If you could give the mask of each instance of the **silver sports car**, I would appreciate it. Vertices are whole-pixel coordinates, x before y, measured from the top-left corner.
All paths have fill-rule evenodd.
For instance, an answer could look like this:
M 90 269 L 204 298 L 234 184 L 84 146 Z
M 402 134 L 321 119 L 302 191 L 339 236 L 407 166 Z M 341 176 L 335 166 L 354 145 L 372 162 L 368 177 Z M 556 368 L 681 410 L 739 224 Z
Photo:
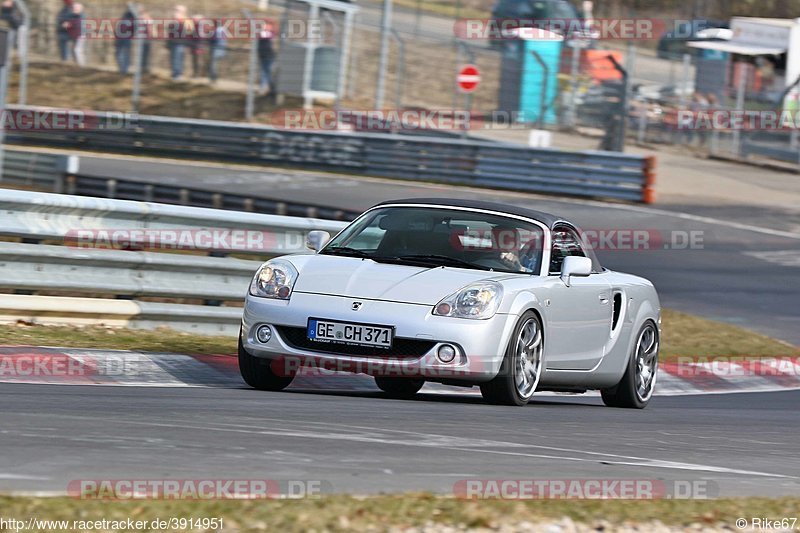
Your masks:
M 369 209 L 332 239 L 327 232 L 311 231 L 306 239 L 310 252 L 270 259 L 255 274 L 246 297 L 239 344 L 239 366 L 245 382 L 261 390 L 280 390 L 289 385 L 297 372 L 319 372 L 334 376 L 343 371 L 373 375 L 378 387 L 393 397 L 413 396 L 428 381 L 467 387 L 479 386 L 484 399 L 495 404 L 525 405 L 537 390 L 576 392 L 599 389 L 606 406 L 642 408 L 650 401 L 656 382 L 660 333 L 660 306 L 656 291 L 648 280 L 603 268 L 575 225 L 556 216 L 523 208 L 486 202 L 442 199 L 416 199 L 385 202 Z

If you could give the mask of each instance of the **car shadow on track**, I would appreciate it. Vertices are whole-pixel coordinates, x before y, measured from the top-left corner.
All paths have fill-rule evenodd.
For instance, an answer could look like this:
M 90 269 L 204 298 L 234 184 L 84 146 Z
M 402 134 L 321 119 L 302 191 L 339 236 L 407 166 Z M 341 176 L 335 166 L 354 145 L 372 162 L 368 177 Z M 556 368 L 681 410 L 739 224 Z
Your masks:
M 284 390 L 281 394 L 291 394 L 315 396 L 330 396 L 352 398 L 375 399 L 412 403 L 425 402 L 441 404 L 476 404 L 494 407 L 484 401 L 480 395 L 466 392 L 462 394 L 454 393 L 441 394 L 420 392 L 411 398 L 392 398 L 379 391 L 335 390 L 303 389 L 299 388 Z M 548 397 L 538 398 L 534 397 L 526 407 L 604 407 L 596 398 L 586 397 L 566 397 L 562 398 Z

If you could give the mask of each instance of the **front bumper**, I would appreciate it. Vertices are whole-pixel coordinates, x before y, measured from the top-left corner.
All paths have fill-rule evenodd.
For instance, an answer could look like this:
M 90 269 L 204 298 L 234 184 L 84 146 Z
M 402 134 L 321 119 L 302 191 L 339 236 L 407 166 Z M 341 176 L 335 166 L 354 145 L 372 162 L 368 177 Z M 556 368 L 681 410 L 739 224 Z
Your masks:
M 246 351 L 255 357 L 286 360 L 289 370 L 302 366 L 388 376 L 423 377 L 429 381 L 464 382 L 479 382 L 491 379 L 498 373 L 509 338 L 515 324 L 509 315 L 497 314 L 488 320 L 474 320 L 436 316 L 431 313 L 432 306 L 303 293 L 293 293 L 289 301 L 276 300 L 247 296 L 243 315 L 241 340 Z M 309 317 L 360 323 L 395 326 L 396 345 L 402 346 L 403 340 L 426 341 L 432 346 L 421 355 L 400 353 L 382 354 L 380 349 L 371 350 L 369 355 L 338 354 L 334 345 L 322 345 L 317 349 L 300 348 L 281 333 L 281 328 L 306 328 Z M 450 363 L 444 363 L 438 359 L 436 354 L 441 344 L 452 344 L 457 350 L 456 358 Z M 272 326 L 273 336 L 266 342 L 257 341 L 256 329 L 262 325 Z M 357 300 L 363 303 L 358 311 L 352 311 L 352 303 Z

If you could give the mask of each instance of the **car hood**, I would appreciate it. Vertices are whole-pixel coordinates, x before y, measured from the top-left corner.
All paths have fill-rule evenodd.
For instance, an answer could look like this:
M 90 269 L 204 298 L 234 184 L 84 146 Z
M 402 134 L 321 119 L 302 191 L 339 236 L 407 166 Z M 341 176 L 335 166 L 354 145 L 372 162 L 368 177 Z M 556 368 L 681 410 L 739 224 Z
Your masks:
M 423 267 L 407 265 L 380 263 L 367 259 L 321 255 L 287 257 L 297 268 L 299 275 L 294 288 L 294 292 L 321 294 L 419 304 L 434 305 L 446 296 L 471 283 L 483 280 L 499 279 L 497 274 L 485 271 L 446 267 Z

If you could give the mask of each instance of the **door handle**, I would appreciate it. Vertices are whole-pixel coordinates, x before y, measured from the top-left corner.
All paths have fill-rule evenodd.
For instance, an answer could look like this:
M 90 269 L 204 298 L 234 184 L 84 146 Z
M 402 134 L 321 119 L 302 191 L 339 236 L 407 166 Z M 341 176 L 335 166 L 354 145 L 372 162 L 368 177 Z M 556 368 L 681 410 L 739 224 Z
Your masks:
M 605 295 L 601 294 L 600 296 L 599 294 L 599 300 L 601 305 L 607 305 L 609 302 L 609 297 Z

